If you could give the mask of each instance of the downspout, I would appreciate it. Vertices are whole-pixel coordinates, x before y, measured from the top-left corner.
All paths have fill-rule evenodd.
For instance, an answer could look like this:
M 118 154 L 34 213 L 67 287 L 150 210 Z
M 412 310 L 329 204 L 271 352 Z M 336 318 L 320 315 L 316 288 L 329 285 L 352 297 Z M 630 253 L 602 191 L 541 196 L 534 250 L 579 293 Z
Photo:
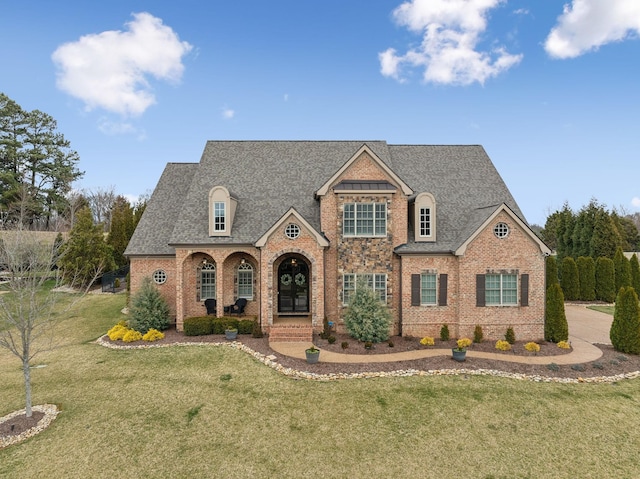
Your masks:
M 403 287 L 402 289 L 403 284 L 402 277 L 403 279 L 402 268 L 403 261 L 402 260 L 402 256 L 398 255 L 399 257 L 399 265 L 400 263 L 399 270 L 399 306 L 398 311 L 399 327 L 398 332 L 399 330 L 399 336 L 403 337 L 402 336 L 403 318 L 403 305 L 402 307 L 403 299 Z

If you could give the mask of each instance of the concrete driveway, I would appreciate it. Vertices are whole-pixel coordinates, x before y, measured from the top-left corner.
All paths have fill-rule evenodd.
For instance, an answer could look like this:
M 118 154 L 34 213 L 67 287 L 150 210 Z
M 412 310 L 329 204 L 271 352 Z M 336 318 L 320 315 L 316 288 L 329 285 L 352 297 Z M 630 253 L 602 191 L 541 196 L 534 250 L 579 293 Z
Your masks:
M 580 339 L 593 344 L 611 344 L 609 333 L 614 316 L 592 310 L 582 305 L 565 303 L 565 312 L 569 328 L 569 336 Z

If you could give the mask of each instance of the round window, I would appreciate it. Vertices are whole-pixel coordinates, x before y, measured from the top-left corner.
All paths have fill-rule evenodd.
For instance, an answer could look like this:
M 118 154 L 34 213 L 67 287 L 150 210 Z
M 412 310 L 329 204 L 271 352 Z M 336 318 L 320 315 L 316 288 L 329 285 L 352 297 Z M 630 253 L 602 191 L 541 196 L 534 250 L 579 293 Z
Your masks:
M 165 271 L 163 270 L 156 270 L 153 274 L 153 279 L 156 284 L 163 284 L 165 283 L 167 279 L 167 275 Z
M 509 233 L 509 228 L 507 224 L 502 222 L 496 224 L 494 228 L 494 232 L 495 236 L 502 239 L 507 237 Z
M 290 223 L 292 224 L 287 225 L 286 229 L 285 230 L 285 235 L 290 239 L 295 239 L 299 237 L 300 233 L 300 227 L 296 224 Z

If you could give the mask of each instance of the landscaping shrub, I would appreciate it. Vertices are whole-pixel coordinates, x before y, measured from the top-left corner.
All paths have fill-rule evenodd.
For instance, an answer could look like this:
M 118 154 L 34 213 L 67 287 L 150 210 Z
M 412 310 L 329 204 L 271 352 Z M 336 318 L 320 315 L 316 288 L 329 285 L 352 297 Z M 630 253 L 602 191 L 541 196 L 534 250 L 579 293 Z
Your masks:
M 183 325 L 184 329 L 184 336 L 193 336 L 208 335 L 213 333 L 213 325 L 211 317 L 207 316 L 203 316 L 201 317 L 193 317 L 185 318 Z
M 472 340 L 468 338 L 461 338 L 457 340 L 457 348 L 460 349 L 464 349 L 468 347 L 472 344 Z
M 559 282 L 558 277 L 558 272 L 557 261 L 555 256 L 546 256 L 546 289 L 552 284 L 556 284 Z
M 252 334 L 254 322 L 254 320 L 248 319 L 243 319 L 239 321 L 238 322 L 238 334 Z
M 495 348 L 502 351 L 507 351 L 511 350 L 511 344 L 505 340 L 498 340 L 495 345 Z
M 547 291 L 544 332 L 545 340 L 553 342 L 566 341 L 568 338 L 568 325 L 564 305 L 564 298 L 562 290 L 558 284 L 554 284 L 549 287 Z
M 508 327 L 505 334 L 505 339 L 508 343 L 512 345 L 516 343 L 516 338 L 515 333 L 512 327 Z
M 336 337 L 333 335 L 329 335 L 331 336 L 328 336 L 327 340 L 329 344 L 334 344 L 336 341 Z
M 596 273 L 595 277 L 596 285 L 596 299 L 609 303 L 614 303 L 616 294 L 614 275 L 614 264 L 612 259 L 605 257 L 599 257 L 596 261 Z
M 529 342 L 525 344 L 525 348 L 527 351 L 536 353 L 540 351 L 540 347 L 537 343 L 533 342 Z
M 631 270 L 629 260 L 625 257 L 621 247 L 617 247 L 613 260 L 614 264 L 614 271 L 615 291 L 617 295 L 621 288 L 631 286 Z
M 592 301 L 596 299 L 595 288 L 595 263 L 593 259 L 594 258 L 581 256 L 577 260 L 577 264 L 580 288 L 580 300 L 587 301 Z
M 252 331 L 252 337 L 255 338 L 263 338 L 264 334 L 260 326 L 258 319 L 254 319 L 256 320 L 253 320 Z
M 636 254 L 633 254 L 630 260 L 631 280 L 631 286 L 633 287 L 637 294 L 640 294 L 640 264 L 638 258 Z
M 445 324 L 441 327 L 440 332 L 440 340 L 443 341 L 448 341 L 450 337 L 449 329 L 447 324 Z
M 124 321 L 121 321 L 110 329 L 107 333 L 110 340 L 114 341 L 118 340 L 122 340 L 124 336 L 129 329 Z
M 164 333 L 152 328 L 143 335 L 142 338 L 143 341 L 151 342 L 159 340 L 164 338 L 165 337 Z
M 580 286 L 577 266 L 575 260 L 571 257 L 565 257 L 562 262 L 562 269 L 561 280 L 560 282 L 565 299 L 570 300 L 578 300 L 580 293 Z
M 569 342 L 565 340 L 557 343 L 557 347 L 561 348 L 562 349 L 570 349 L 571 347 Z
M 129 329 L 122 338 L 123 342 L 130 343 L 128 342 L 133 342 L 141 340 L 143 337 L 142 333 L 138 331 L 131 329 Z
M 640 306 L 638 302 L 638 297 L 635 291 L 632 287 L 622 287 L 616 299 L 614 313 L 614 317 L 610 331 L 610 338 L 614 349 L 623 353 L 640 354 Z
M 394 342 L 391 340 L 388 341 L 388 346 L 390 347 L 394 347 Z
M 474 333 L 473 342 L 476 343 L 481 343 L 483 340 L 483 331 L 481 326 L 480 325 L 476 325 L 474 329 Z
M 430 337 L 424 337 L 420 340 L 420 344 L 424 346 L 433 346 L 435 343 L 434 338 Z
M 144 277 L 141 288 L 131 299 L 129 326 L 130 327 L 144 334 L 150 329 L 164 330 L 168 329 L 170 322 L 170 315 L 169 306 L 158 290 L 152 283 L 151 277 Z
M 237 318 L 222 317 L 220 318 L 215 318 L 212 320 L 213 334 L 225 334 L 225 329 L 239 329 L 239 322 Z
M 385 304 L 383 304 L 378 295 L 373 289 L 369 287 L 365 281 L 358 281 L 356 290 L 350 301 L 349 305 L 344 313 L 344 321 L 346 329 L 351 336 L 361 341 L 366 341 L 377 342 L 386 341 L 389 337 L 389 329 L 391 321 L 391 316 Z
M 343 341 L 341 344 L 342 349 L 347 349 L 349 347 L 349 343 L 347 341 Z

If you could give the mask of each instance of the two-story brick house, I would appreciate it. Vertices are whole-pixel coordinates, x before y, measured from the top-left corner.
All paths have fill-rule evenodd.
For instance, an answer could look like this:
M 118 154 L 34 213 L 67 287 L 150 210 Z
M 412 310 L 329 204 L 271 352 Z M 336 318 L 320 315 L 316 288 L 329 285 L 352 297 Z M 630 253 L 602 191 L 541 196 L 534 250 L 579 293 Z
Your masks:
M 362 277 L 380 296 L 393 314 L 393 334 L 438 336 L 441 326 L 446 323 L 454 337 L 472 335 L 475 325 L 481 325 L 486 338 L 500 338 L 511 325 L 519 338 L 543 338 L 545 297 L 545 257 L 550 251 L 529 228 L 517 204 L 481 146 L 390 145 L 381 141 L 209 141 L 199 163 L 168 163 L 125 253 L 131 261 L 131 288 L 134 294 L 144 276 L 152 277 L 173 310 L 179 331 L 186 317 L 204 314 L 204 299 L 215 298 L 219 317 L 223 315 L 223 308 L 241 298 L 247 298 L 246 314 L 256 316 L 266 333 L 283 318 L 292 316 L 320 331 L 325 316 L 342 330 L 342 314 Z

